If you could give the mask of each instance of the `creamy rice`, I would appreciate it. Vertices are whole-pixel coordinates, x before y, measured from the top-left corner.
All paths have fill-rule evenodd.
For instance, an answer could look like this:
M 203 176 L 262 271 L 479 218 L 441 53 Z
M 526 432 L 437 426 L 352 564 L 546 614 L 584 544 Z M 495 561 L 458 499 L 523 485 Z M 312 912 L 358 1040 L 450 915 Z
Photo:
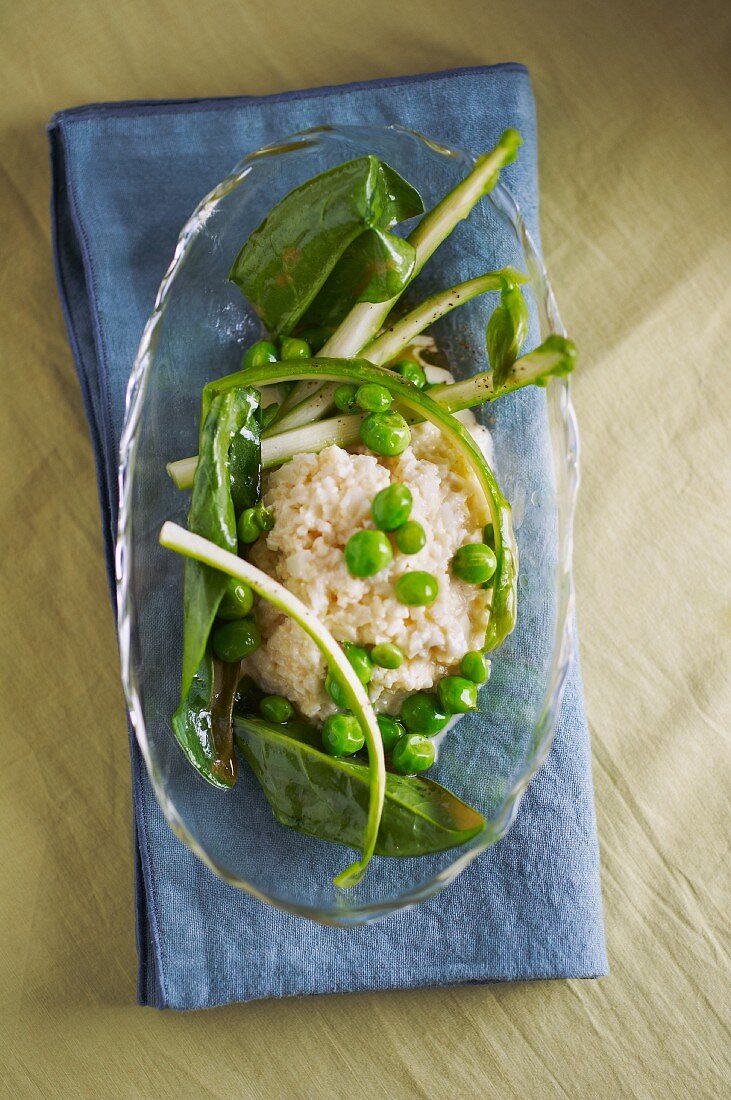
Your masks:
M 317 454 L 302 454 L 264 477 L 264 502 L 275 514 L 275 527 L 251 547 L 250 561 L 280 581 L 310 607 L 338 640 L 367 647 L 384 642 L 396 643 L 406 656 L 400 669 L 376 669 L 367 690 L 378 712 L 397 713 L 406 694 L 431 689 L 445 675 L 455 671 L 465 651 L 481 648 L 489 613 L 489 592 L 451 576 L 450 560 L 459 546 L 482 539 L 482 527 L 490 517 L 474 477 L 441 431 L 428 423 L 412 428 L 412 445 L 399 457 L 390 459 L 331 446 Z M 266 692 L 286 695 L 307 717 L 320 721 L 337 709 L 324 688 L 326 665 L 316 646 L 291 619 L 259 600 L 255 612 L 265 641 L 244 666 Z M 374 495 L 393 481 L 405 483 L 414 495 L 411 517 L 424 525 L 426 545 L 417 555 L 403 555 L 395 549 L 392 563 L 373 577 L 363 579 L 350 576 L 342 553 L 349 537 L 357 530 L 374 527 L 370 511 Z M 406 607 L 395 598 L 393 582 L 405 572 L 424 569 L 438 578 L 439 596 L 430 607 Z M 468 414 L 463 418 L 490 460 L 491 435 Z

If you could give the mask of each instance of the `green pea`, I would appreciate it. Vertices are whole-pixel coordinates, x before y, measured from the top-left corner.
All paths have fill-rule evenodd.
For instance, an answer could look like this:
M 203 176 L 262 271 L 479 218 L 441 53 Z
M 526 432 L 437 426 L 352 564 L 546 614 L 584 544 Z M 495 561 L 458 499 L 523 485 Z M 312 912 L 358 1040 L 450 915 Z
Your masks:
M 419 389 L 423 389 L 426 384 L 426 376 L 422 367 L 414 361 L 405 359 L 391 365 L 390 369 L 402 376 L 407 381 L 411 383 Z
M 312 357 L 311 347 L 305 340 L 292 337 L 283 337 L 280 342 L 281 346 L 281 359 L 284 361 L 289 361 L 297 359 L 308 359 Z
M 343 686 L 340 680 L 328 671 L 325 681 L 325 689 L 335 704 L 341 709 L 347 709 L 350 705 Z
M 262 410 L 261 415 L 261 430 L 264 431 L 271 425 L 279 411 L 281 405 L 277 402 L 274 402 Z
M 261 644 L 261 635 L 257 624 L 251 619 L 238 619 L 215 629 L 211 638 L 213 650 L 216 657 L 227 663 L 235 663 L 254 653 Z
M 230 578 L 217 612 L 218 617 L 225 620 L 231 620 L 245 617 L 251 612 L 253 605 L 253 594 L 251 589 L 245 584 L 234 578 Z
M 324 722 L 322 732 L 322 741 L 325 751 L 330 755 L 337 757 L 342 757 L 351 755 L 363 748 L 365 740 L 364 735 L 356 718 L 351 715 L 338 714 L 328 717 Z
M 402 575 L 395 583 L 395 592 L 398 600 L 405 605 L 414 606 L 427 606 L 433 603 L 438 595 L 438 580 L 431 574 L 424 571 L 413 571 Z
M 435 757 L 435 748 L 433 742 L 426 737 L 418 734 L 409 734 L 398 740 L 391 754 L 391 762 L 395 770 L 402 774 L 413 774 L 423 772 L 433 765 Z
M 337 408 L 342 412 L 351 413 L 357 411 L 359 407 L 356 400 L 356 396 L 358 388 L 354 385 L 350 384 L 343 384 L 336 388 L 333 395 L 333 400 Z
M 390 392 L 384 387 L 376 383 L 366 383 L 358 388 L 356 395 L 356 402 L 363 409 L 370 412 L 377 412 L 386 410 L 390 408 L 392 401 Z
M 399 739 L 405 735 L 406 731 L 403 725 L 397 720 L 387 715 L 378 715 L 377 720 L 381 735 L 383 746 L 385 752 L 391 752 Z
M 454 555 L 452 562 L 452 572 L 459 578 L 470 584 L 480 584 L 489 580 L 493 575 L 496 569 L 497 563 L 495 552 L 488 546 L 481 543 L 472 543 L 461 546 Z
M 255 509 L 252 507 L 244 510 L 239 517 L 237 524 L 237 532 L 239 541 L 246 544 L 251 544 L 257 541 L 262 532 L 260 527 L 257 521 Z
M 395 540 L 398 548 L 403 554 L 412 555 L 419 552 L 426 545 L 426 535 L 423 526 L 417 521 L 409 520 L 398 529 L 395 534 Z
M 242 369 L 262 366 L 268 363 L 278 362 L 277 348 L 269 341 L 261 340 L 252 345 L 245 353 L 242 362 Z
M 460 671 L 465 678 L 477 684 L 482 684 L 488 679 L 489 671 L 482 653 L 478 651 L 469 651 L 463 656 L 460 666 Z
M 483 542 L 494 550 L 495 544 L 495 537 L 494 526 L 492 522 L 488 522 L 483 529 Z
M 259 502 L 254 508 L 254 518 L 261 532 L 268 532 L 272 530 L 274 526 L 275 520 L 273 512 L 264 505 L 263 502 Z
M 408 487 L 401 483 L 393 483 L 377 493 L 373 500 L 371 509 L 374 522 L 379 529 L 386 531 L 392 531 L 402 526 L 408 518 L 412 507 L 412 495 Z
M 349 643 L 343 643 L 343 649 L 360 682 L 365 685 L 370 682 L 373 675 L 374 667 L 374 663 L 366 650 L 359 646 Z
M 259 703 L 259 710 L 262 718 L 272 723 L 281 724 L 286 722 L 294 716 L 294 708 L 289 700 L 282 696 L 276 695 L 262 697 Z
M 403 653 L 399 646 L 392 643 L 381 643 L 374 646 L 371 650 L 371 659 L 374 664 L 380 667 L 388 669 L 397 669 L 402 665 L 404 658 Z
M 401 454 L 409 445 L 411 441 L 411 434 L 408 424 L 402 415 L 392 410 L 387 410 L 383 412 L 372 412 L 363 420 L 360 426 L 360 437 L 363 443 L 375 453 L 387 457 L 393 457 Z
M 442 730 L 449 720 L 448 714 L 443 710 L 437 696 L 433 694 L 418 692 L 406 698 L 403 703 L 400 716 L 401 720 L 409 732 L 432 736 Z
M 349 538 L 344 551 L 347 568 L 352 576 L 364 578 L 375 574 L 389 564 L 393 555 L 391 545 L 386 535 L 379 531 L 369 530 L 364 530 L 355 533 Z
M 444 710 L 451 714 L 464 713 L 477 709 L 477 684 L 461 676 L 447 676 L 442 679 L 438 686 L 438 694 Z

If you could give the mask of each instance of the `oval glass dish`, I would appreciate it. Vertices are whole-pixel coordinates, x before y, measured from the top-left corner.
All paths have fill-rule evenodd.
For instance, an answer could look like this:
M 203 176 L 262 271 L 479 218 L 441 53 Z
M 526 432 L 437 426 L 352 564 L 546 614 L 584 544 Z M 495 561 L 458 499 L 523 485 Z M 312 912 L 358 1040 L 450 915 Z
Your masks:
M 420 858 L 374 858 L 361 884 L 346 891 L 333 887 L 332 878 L 355 856 L 348 849 L 306 836 L 277 823 L 259 786 L 242 760 L 237 785 L 228 793 L 211 787 L 189 767 L 172 733 L 170 718 L 178 703 L 182 641 L 182 559 L 159 546 L 158 536 L 165 519 L 185 525 L 190 495 L 177 489 L 166 472 L 166 463 L 196 452 L 201 389 L 210 380 L 237 370 L 245 347 L 263 335 L 261 324 L 227 276 L 240 246 L 276 202 L 300 183 L 332 166 L 372 152 L 419 188 L 427 210 L 471 170 L 475 158 L 399 127 L 317 127 L 250 154 L 200 204 L 184 228 L 142 338 L 129 385 L 120 456 L 120 507 L 117 548 L 118 626 L 123 682 L 131 720 L 156 796 L 171 827 L 211 869 L 228 882 L 280 908 L 341 927 L 362 923 L 432 896 L 509 830 L 523 791 L 550 749 L 573 644 L 571 559 L 573 514 L 578 483 L 578 440 L 568 381 L 551 377 L 547 389 L 530 388 L 502 398 L 478 413 L 493 434 L 496 475 L 513 511 L 520 556 L 517 628 L 492 657 L 492 677 L 480 691 L 480 713 L 463 715 L 442 738 L 437 763 L 428 774 L 484 815 L 487 829 L 463 847 Z M 508 190 L 500 183 L 444 243 L 413 285 L 415 299 L 491 269 L 511 265 L 527 272 L 531 322 L 526 351 L 553 333 L 565 335 L 540 255 Z M 436 342 L 458 378 L 487 368 L 483 328 L 495 298 L 488 295 L 453 312 L 433 326 Z

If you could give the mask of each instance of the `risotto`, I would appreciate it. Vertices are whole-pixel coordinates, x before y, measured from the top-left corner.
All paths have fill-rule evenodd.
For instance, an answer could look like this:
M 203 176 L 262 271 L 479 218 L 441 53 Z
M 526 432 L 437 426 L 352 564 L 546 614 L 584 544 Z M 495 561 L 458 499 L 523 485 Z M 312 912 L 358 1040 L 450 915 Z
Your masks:
M 376 712 L 396 714 L 406 694 L 433 688 L 442 677 L 456 671 L 465 652 L 481 648 L 489 613 L 490 592 L 456 578 L 449 565 L 459 546 L 480 540 L 488 514 L 473 475 L 451 450 L 442 432 L 425 423 L 413 429 L 411 446 L 395 459 L 330 446 L 318 454 L 302 454 L 265 477 L 264 502 L 277 518 L 272 530 L 251 548 L 250 560 L 293 592 L 319 617 L 337 640 L 367 647 L 390 642 L 401 648 L 405 659 L 398 669 L 375 668 L 368 690 Z M 317 647 L 290 618 L 260 600 L 255 612 L 264 642 L 246 662 L 246 669 L 266 692 L 287 696 L 309 718 L 320 722 L 338 709 L 325 689 L 326 664 Z M 414 555 L 395 554 L 390 564 L 372 577 L 352 577 L 345 563 L 344 546 L 355 530 L 374 528 L 370 505 L 377 492 L 394 482 L 406 485 L 413 495 L 412 517 L 424 527 L 426 545 Z M 437 579 L 440 593 L 430 606 L 407 606 L 394 595 L 394 583 L 404 572 L 425 569 Z M 480 448 L 489 455 L 491 441 L 488 431 L 467 414 L 464 418 Z

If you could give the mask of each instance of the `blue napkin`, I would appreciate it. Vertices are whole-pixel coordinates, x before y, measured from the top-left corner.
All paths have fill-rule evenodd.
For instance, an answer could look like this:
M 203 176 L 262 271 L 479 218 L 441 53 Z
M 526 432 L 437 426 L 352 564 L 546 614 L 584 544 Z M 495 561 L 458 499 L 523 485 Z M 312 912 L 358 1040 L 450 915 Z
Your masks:
M 136 743 L 130 739 L 137 855 L 137 909 L 140 1003 L 159 1007 L 194 1008 L 274 996 L 412 987 L 481 981 L 602 976 L 606 969 L 588 738 L 579 668 L 575 663 L 568 677 L 554 748 L 524 797 L 513 829 L 436 898 L 372 925 L 348 930 L 328 928 L 276 911 L 215 878 L 170 831 L 153 796 Z M 365 124 L 400 123 L 443 141 L 479 151 L 491 147 L 506 126 L 519 128 L 526 144 L 504 178 L 538 238 L 535 118 L 529 77 L 523 65 L 502 65 L 257 97 L 90 105 L 58 113 L 49 126 L 52 163 L 54 247 L 59 290 L 87 413 L 96 461 L 110 584 L 117 508 L 117 457 L 127 381 L 140 336 L 181 227 L 197 203 L 245 153 L 288 133 L 320 123 Z M 525 390 L 519 407 L 536 421 L 535 432 L 546 434 L 544 406 Z

